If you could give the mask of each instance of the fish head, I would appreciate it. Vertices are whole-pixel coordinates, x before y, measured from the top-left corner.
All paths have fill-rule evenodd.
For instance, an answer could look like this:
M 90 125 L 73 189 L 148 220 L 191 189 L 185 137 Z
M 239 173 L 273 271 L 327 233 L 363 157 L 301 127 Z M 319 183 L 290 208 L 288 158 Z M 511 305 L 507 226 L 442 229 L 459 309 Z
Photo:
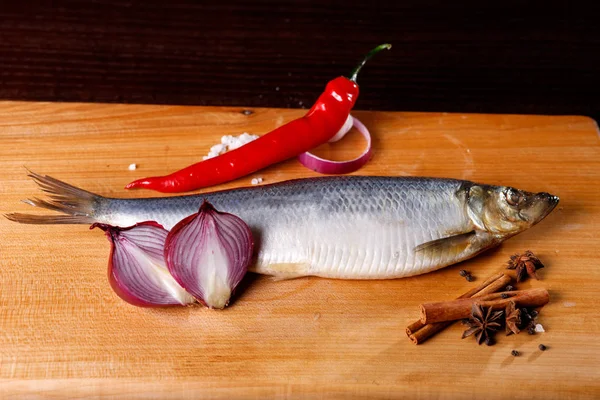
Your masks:
M 478 228 L 502 237 L 510 237 L 527 229 L 544 219 L 555 207 L 559 201 L 558 197 L 545 192 L 533 193 L 505 186 L 475 185 L 469 187 L 467 205 L 469 217 Z

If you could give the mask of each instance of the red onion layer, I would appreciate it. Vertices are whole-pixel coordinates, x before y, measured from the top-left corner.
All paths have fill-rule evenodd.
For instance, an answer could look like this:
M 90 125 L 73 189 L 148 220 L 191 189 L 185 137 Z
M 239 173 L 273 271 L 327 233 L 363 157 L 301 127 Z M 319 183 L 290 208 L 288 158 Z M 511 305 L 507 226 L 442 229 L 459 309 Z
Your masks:
M 322 174 L 344 174 L 356 171 L 370 160 L 372 153 L 372 142 L 370 133 L 366 127 L 357 119 L 350 115 L 342 128 L 330 141 L 331 142 L 339 140 L 347 134 L 353 126 L 363 135 L 367 142 L 367 146 L 361 155 L 353 159 L 345 161 L 337 161 L 327 160 L 317 156 L 309 152 L 302 153 L 298 157 L 299 162 L 306 167 Z
M 98 228 L 103 230 L 111 244 L 111 250 L 108 267 L 108 275 L 111 286 L 117 295 L 127 302 L 137 306 L 148 307 L 182 305 L 192 304 L 196 301 L 180 286 L 170 274 L 166 266 L 164 255 L 164 246 L 168 231 L 156 222 L 148 221 L 124 228 L 98 223 L 93 224 L 89 229 Z
M 199 212 L 188 217 L 176 224 L 166 238 L 165 247 L 165 256 L 168 269 L 177 282 L 189 293 L 208 307 L 221 309 L 228 305 L 230 299 L 235 289 L 246 273 L 252 258 L 253 248 L 253 243 L 251 231 L 245 222 L 237 216 L 227 213 L 217 211 L 209 202 L 204 201 L 200 208 Z

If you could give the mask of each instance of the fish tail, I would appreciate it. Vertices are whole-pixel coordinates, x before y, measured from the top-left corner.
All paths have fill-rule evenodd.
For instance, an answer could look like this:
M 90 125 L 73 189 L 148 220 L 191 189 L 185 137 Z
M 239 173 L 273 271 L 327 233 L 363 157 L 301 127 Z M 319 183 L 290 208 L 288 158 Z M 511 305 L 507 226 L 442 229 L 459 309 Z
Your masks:
M 98 221 L 95 216 L 95 212 L 103 197 L 76 187 L 46 175 L 41 175 L 28 170 L 28 176 L 33 179 L 43 192 L 48 195 L 48 199 L 43 199 L 35 198 L 23 200 L 23 202 L 32 206 L 61 213 L 63 215 L 40 215 L 24 213 L 11 213 L 5 214 L 6 218 L 12 221 L 27 224 L 90 224 Z

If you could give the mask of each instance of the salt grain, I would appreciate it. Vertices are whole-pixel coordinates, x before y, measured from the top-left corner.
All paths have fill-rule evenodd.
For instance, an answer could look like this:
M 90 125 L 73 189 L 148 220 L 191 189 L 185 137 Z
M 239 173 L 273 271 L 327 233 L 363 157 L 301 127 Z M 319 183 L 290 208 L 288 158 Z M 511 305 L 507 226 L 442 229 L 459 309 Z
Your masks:
M 233 150 L 242 146 L 258 138 L 258 135 L 251 135 L 245 132 L 238 136 L 239 137 L 234 137 L 230 135 L 222 137 L 222 143 L 227 145 L 228 150 Z
M 257 185 L 261 183 L 262 183 L 263 179 L 264 178 L 258 177 L 260 178 L 254 178 L 251 180 L 251 184 L 253 185 Z
M 213 152 L 219 154 L 223 153 L 226 149 L 226 146 L 222 144 L 217 144 L 213 146 L 212 146 L 210 150 L 210 152 Z
M 128 169 L 131 171 L 133 171 L 137 169 L 137 165 L 134 163 L 133 163 L 129 165 Z
M 538 333 L 544 333 L 545 331 L 542 325 L 540 324 L 536 324 L 535 327 L 535 332 Z
M 238 136 L 226 135 L 221 138 L 221 143 L 212 146 L 209 151 L 208 155 L 203 157 L 203 161 L 220 155 L 228 151 L 236 149 L 258 138 L 258 135 L 251 135 L 245 132 Z

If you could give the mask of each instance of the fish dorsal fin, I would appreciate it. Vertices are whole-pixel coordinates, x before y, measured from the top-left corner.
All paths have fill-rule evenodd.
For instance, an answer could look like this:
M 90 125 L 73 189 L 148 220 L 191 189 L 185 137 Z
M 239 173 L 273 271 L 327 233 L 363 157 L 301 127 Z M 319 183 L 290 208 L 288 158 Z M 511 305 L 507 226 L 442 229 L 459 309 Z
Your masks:
M 434 254 L 459 254 L 465 251 L 471 244 L 477 235 L 475 231 L 459 234 L 427 242 L 419 245 L 414 248 L 414 252 Z

